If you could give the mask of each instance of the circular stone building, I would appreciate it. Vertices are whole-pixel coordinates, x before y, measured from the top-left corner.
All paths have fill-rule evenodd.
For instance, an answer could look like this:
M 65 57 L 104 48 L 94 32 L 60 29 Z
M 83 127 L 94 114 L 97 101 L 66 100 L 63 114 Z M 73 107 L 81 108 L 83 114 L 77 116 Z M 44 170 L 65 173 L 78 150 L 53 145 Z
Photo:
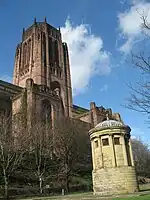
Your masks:
M 129 126 L 124 125 L 123 123 L 119 121 L 111 120 L 107 119 L 107 120 L 100 123 L 94 128 L 89 131 L 90 135 L 92 150 L 93 170 L 92 174 L 93 180 L 93 186 L 94 194 L 103 195 L 107 195 L 127 193 L 132 193 L 138 191 L 138 187 L 136 174 L 134 164 L 131 144 L 130 135 L 131 130 Z

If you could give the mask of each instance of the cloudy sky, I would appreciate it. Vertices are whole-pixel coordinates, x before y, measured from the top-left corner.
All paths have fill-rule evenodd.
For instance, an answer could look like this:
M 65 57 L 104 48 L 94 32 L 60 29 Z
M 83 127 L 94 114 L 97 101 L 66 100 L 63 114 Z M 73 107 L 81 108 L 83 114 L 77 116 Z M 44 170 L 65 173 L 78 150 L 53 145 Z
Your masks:
M 111 107 L 114 112 L 119 112 L 126 123 L 132 127 L 132 135 L 141 139 L 147 142 L 150 141 L 150 135 L 148 125 L 145 121 L 146 117 L 136 112 L 127 109 L 122 106 L 129 95 L 129 90 L 126 84 L 130 82 L 133 84 L 141 78 L 140 72 L 132 66 L 129 58 L 131 50 L 134 49 L 139 50 L 143 41 L 143 32 L 141 28 L 141 16 L 143 12 L 150 20 L 150 4 L 148 0 L 71 0 L 65 0 L 61 1 L 51 0 L 25 0 L 27 1 L 19 0 L 0 0 L 0 66 L 0 79 L 11 81 L 13 71 L 14 57 L 16 46 L 21 40 L 22 29 L 32 25 L 35 15 L 38 21 L 43 21 L 46 15 L 48 23 L 56 27 L 61 27 L 63 41 L 68 43 L 70 58 L 72 79 L 74 103 L 84 107 L 89 108 L 89 102 L 95 101 L 98 106 Z

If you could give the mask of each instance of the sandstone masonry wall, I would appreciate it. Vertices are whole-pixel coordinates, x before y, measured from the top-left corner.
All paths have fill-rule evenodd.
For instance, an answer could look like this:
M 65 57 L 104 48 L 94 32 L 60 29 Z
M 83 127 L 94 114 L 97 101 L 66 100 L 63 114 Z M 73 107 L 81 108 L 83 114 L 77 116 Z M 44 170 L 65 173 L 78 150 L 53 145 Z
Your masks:
M 94 188 L 93 188 L 96 194 L 103 195 L 107 195 L 125 193 L 132 193 L 136 192 L 138 187 L 137 185 L 135 169 L 134 167 L 126 166 L 124 167 L 119 167 L 121 168 L 116 167 L 112 168 L 105 168 L 94 171 L 93 172 L 93 182 Z

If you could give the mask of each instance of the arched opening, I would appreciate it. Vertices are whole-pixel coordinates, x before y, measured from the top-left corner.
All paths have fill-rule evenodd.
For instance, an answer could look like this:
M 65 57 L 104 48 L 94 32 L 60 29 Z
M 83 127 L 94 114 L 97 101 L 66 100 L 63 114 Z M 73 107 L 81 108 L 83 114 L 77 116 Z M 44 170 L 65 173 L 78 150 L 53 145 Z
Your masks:
M 60 96 L 61 92 L 60 83 L 56 81 L 55 81 L 51 83 L 51 88 L 52 92 L 58 96 Z
M 23 57 L 24 67 L 27 63 L 27 43 L 25 43 L 23 49 L 24 59 Z
M 46 38 L 45 33 L 43 33 L 42 42 L 42 60 L 45 68 L 46 64 Z
M 49 61 L 51 64 L 52 60 L 52 39 L 53 38 L 49 37 L 49 42 L 48 40 L 49 44 Z
M 27 49 L 27 64 L 28 64 L 30 60 L 31 48 L 31 39 L 29 39 Z
M 42 103 L 42 111 L 41 116 L 42 114 L 42 120 L 43 124 L 47 126 L 51 126 L 52 122 L 52 118 L 51 115 L 52 117 L 51 110 L 51 105 L 49 101 L 47 100 L 43 100 Z
M 59 57 L 58 44 L 57 40 L 55 40 L 55 61 L 57 66 L 59 66 Z

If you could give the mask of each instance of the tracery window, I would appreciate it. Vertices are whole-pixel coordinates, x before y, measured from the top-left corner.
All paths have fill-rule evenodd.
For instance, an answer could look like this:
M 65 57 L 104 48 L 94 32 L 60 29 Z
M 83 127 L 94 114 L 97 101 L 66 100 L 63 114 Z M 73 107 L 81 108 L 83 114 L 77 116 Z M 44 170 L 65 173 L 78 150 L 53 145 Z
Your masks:
M 31 39 L 30 39 L 26 42 L 25 43 L 23 47 L 23 57 L 24 55 L 23 60 L 24 65 L 25 67 L 28 63 L 29 64 L 31 53 Z
M 52 121 L 51 116 L 51 105 L 49 101 L 48 100 L 44 100 L 42 103 L 42 111 L 41 116 L 42 114 L 42 119 L 43 123 L 47 126 L 51 126 L 51 119 Z
M 51 88 L 52 92 L 53 92 L 58 96 L 62 95 L 61 94 L 61 90 L 59 82 L 55 81 L 51 83 Z
M 27 49 L 28 49 L 27 54 L 27 64 L 28 64 L 30 60 L 31 48 L 31 40 L 29 38 Z
M 52 39 L 53 38 L 49 37 L 49 55 L 50 63 L 52 60 Z
M 56 39 L 55 42 L 55 48 L 54 46 L 55 50 L 55 61 L 58 66 L 59 64 L 59 56 L 58 47 L 58 43 Z
M 24 46 L 23 50 L 24 56 L 24 65 L 28 64 L 27 63 L 27 43 L 25 43 Z
M 43 33 L 43 37 L 42 46 L 42 59 L 45 67 L 46 65 L 46 40 L 45 33 Z

